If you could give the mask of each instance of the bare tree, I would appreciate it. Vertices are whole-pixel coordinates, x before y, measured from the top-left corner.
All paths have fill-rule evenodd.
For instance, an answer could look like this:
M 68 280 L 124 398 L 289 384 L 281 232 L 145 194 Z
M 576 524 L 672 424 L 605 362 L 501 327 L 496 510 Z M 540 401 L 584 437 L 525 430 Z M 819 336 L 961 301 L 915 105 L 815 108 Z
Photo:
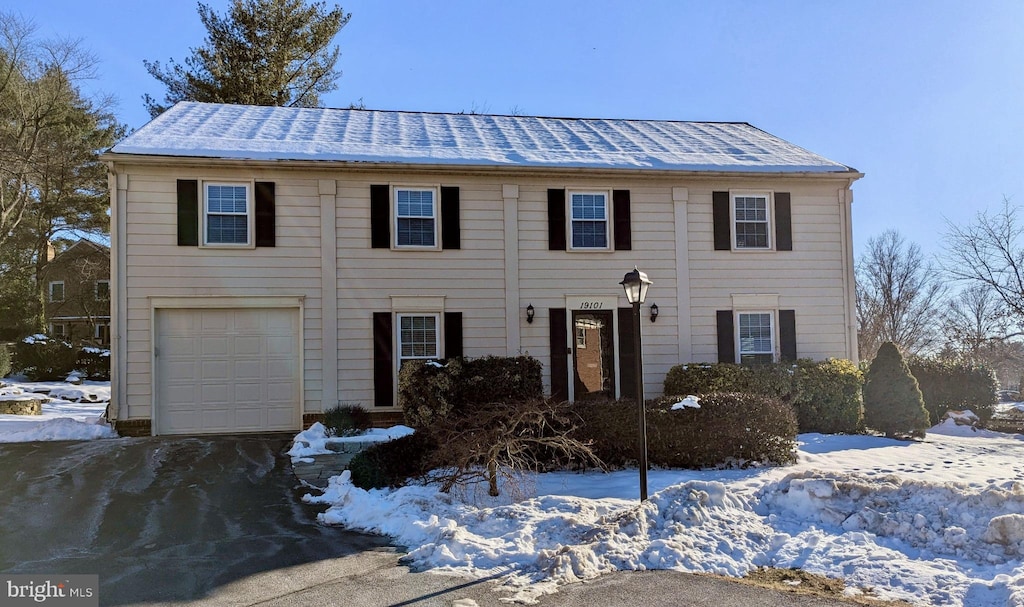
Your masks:
M 990 287 L 977 283 L 968 286 L 948 301 L 942 319 L 942 329 L 948 349 L 975 358 L 991 343 L 1008 339 L 1011 335 L 1008 329 L 1005 309 L 1002 302 Z
M 914 354 L 924 353 L 936 346 L 942 297 L 945 289 L 934 268 L 926 262 L 918 245 L 906 241 L 898 231 L 888 229 L 879 236 L 868 240 L 868 249 L 857 265 L 857 304 L 859 353 L 862 360 L 871 360 L 881 344 L 887 341 L 894 343 L 903 353 Z

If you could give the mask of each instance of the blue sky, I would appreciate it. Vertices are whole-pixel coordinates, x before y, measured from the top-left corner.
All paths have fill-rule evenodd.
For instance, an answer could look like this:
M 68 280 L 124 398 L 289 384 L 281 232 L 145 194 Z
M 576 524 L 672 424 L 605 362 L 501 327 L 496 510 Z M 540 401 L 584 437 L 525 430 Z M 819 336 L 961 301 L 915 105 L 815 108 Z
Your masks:
M 741 2 L 623 1 L 351 0 L 340 3 L 353 17 L 335 40 L 342 48 L 340 89 L 324 98 L 325 106 L 344 107 L 361 99 L 368 108 L 567 116 L 691 120 L 744 121 L 867 174 L 854 185 L 854 238 L 858 254 L 868 238 L 894 227 L 930 254 L 942 254 L 946 221 L 965 224 L 980 210 L 997 208 L 1004 195 L 1024 204 L 1024 1 Z M 134 129 L 148 120 L 141 98 L 145 92 L 162 99 L 163 87 L 146 73 L 141 60 L 183 60 L 205 37 L 193 2 L 178 0 L 158 3 L 133 0 L 34 0 L 15 9 L 36 23 L 40 35 L 77 37 L 100 58 L 100 78 L 88 86 L 118 97 L 117 116 Z M 208 0 L 217 12 L 225 11 L 228 0 Z

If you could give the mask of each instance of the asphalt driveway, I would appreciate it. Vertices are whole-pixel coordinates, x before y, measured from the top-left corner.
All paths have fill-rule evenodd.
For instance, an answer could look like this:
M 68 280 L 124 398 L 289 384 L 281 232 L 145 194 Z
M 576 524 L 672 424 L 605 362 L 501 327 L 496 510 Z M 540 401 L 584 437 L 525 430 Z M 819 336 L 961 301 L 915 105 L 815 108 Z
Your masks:
M 341 559 L 370 551 L 386 551 L 394 559 L 385 539 L 315 524 L 316 509 L 300 502 L 301 495 L 309 491 L 300 488 L 283 453 L 288 437 L 170 438 L 127 439 L 66 443 L 0 444 L 0 571 L 8 573 L 99 574 L 101 605 L 147 602 L 193 601 L 208 597 L 213 590 L 263 572 L 284 571 L 306 564 Z

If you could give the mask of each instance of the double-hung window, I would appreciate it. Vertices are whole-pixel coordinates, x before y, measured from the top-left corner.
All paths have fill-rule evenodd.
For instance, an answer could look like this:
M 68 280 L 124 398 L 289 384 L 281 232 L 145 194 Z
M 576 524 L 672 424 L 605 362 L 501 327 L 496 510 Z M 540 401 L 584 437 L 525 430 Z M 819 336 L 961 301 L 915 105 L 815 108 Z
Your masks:
M 399 369 L 406 360 L 421 359 L 435 359 L 440 358 L 439 323 L 440 316 L 436 314 L 398 314 L 399 331 L 398 336 L 399 355 L 398 360 Z
M 63 302 L 65 299 L 65 285 L 64 281 L 51 281 L 49 284 L 49 301 L 54 303 Z
M 774 361 L 774 337 L 773 314 L 769 312 L 742 312 L 738 315 L 738 326 L 739 360 L 741 364 L 759 364 L 770 363 Z
M 571 192 L 570 199 L 571 249 L 598 249 L 607 250 L 609 246 L 609 211 L 608 196 L 606 192 Z
M 204 208 L 204 245 L 250 245 L 252 241 L 251 236 L 253 216 L 251 190 L 248 184 L 206 183 L 204 189 L 205 193 Z
M 109 280 L 98 280 L 95 284 L 95 299 L 99 301 L 109 300 L 110 294 Z
M 395 246 L 400 247 L 412 247 L 433 248 L 437 247 L 437 209 L 436 190 L 430 189 L 396 188 L 394 192 L 395 200 Z
M 735 194 L 733 198 L 735 249 L 769 249 L 771 245 L 770 238 L 769 196 L 765 194 Z

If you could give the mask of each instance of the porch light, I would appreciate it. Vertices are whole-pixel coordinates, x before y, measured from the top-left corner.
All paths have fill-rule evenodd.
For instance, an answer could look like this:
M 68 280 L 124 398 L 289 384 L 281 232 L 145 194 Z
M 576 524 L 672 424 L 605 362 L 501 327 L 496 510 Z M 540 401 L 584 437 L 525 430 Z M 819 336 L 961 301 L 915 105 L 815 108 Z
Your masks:
M 652 323 L 655 322 L 659 314 L 659 309 L 657 304 L 652 304 L 650 310 L 650 318 Z
M 533 305 L 529 304 L 526 309 L 526 318 L 527 322 L 532 324 L 535 314 L 535 310 Z

